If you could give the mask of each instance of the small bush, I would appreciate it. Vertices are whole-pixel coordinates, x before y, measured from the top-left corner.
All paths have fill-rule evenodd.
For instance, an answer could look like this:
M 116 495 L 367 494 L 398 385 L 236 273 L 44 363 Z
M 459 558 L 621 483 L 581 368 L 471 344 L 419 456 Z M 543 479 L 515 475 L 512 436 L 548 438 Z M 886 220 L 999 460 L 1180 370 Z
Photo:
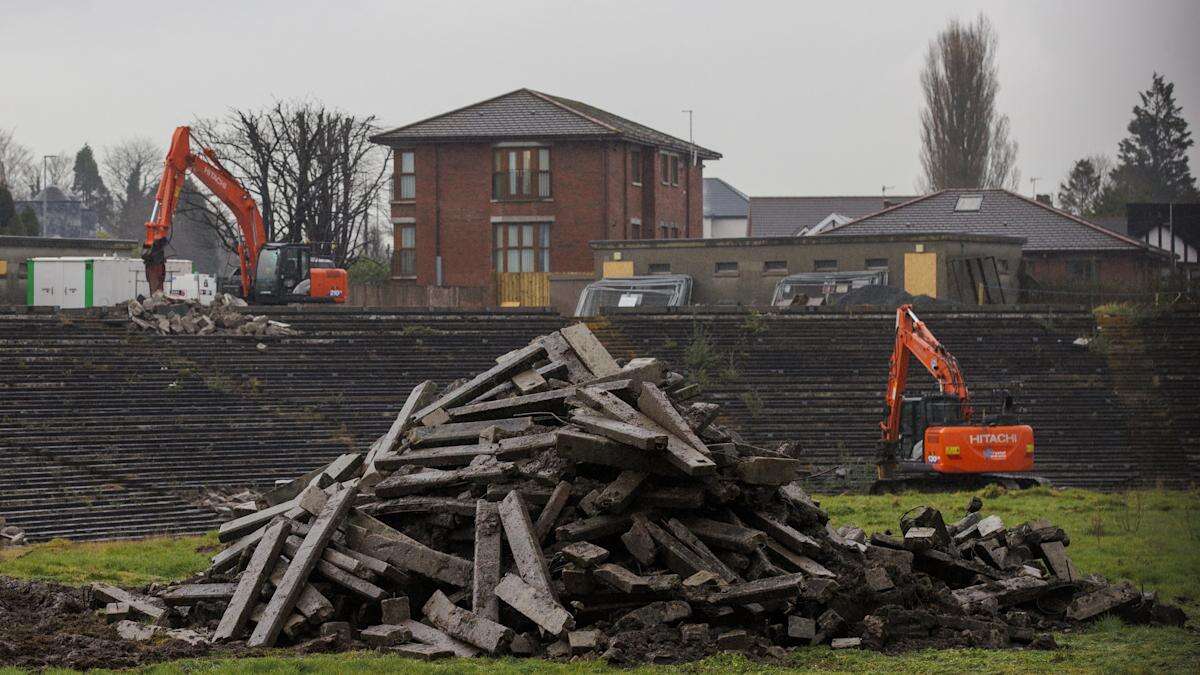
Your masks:
M 361 258 L 350 265 L 347 271 L 350 281 L 357 283 L 380 285 L 386 283 L 390 276 L 390 270 L 386 264 L 367 258 Z

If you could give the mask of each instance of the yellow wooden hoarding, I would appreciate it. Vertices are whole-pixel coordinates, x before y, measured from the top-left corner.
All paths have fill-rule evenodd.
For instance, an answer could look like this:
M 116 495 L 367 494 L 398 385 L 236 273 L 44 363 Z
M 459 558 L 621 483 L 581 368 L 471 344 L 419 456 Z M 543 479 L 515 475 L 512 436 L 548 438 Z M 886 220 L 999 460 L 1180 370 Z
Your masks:
M 496 273 L 497 305 L 508 307 L 545 307 L 550 305 L 549 273 L 530 272 L 528 273 Z
M 927 253 L 905 253 L 904 262 L 904 290 L 911 295 L 924 295 L 933 298 L 937 298 L 937 254 L 933 252 Z

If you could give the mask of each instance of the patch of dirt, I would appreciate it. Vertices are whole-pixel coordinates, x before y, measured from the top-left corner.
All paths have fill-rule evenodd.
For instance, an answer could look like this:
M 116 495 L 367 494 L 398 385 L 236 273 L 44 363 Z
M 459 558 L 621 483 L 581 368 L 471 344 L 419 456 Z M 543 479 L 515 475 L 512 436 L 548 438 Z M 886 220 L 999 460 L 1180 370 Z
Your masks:
M 0 665 L 28 668 L 60 667 L 78 669 L 105 668 L 127 668 L 165 660 L 203 656 L 212 652 L 212 647 L 205 645 L 192 645 L 176 640 L 165 640 L 142 643 L 126 641 L 90 607 L 90 590 L 44 582 L 20 580 L 0 577 Z

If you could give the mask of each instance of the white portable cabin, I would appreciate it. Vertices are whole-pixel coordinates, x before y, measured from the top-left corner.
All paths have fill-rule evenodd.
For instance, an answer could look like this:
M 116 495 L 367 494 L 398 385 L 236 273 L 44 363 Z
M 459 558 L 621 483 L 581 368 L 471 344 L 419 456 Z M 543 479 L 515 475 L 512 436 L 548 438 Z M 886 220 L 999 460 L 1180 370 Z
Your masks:
M 112 306 L 150 293 L 142 260 L 137 258 L 111 257 L 82 257 L 42 257 L 27 259 L 26 301 L 28 306 L 55 306 L 67 309 Z M 192 275 L 192 262 L 187 260 L 168 260 L 166 288 L 169 293 L 175 278 L 181 278 L 184 286 L 192 290 L 189 299 L 204 300 L 197 277 L 208 277 L 207 286 L 213 289 L 208 302 L 215 296 L 215 282 L 210 275 Z

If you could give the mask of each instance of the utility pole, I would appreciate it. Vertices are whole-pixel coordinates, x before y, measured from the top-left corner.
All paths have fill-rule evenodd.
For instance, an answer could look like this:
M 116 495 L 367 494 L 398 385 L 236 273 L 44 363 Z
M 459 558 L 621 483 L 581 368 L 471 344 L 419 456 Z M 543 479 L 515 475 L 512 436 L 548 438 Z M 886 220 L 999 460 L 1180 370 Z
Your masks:
M 696 166 L 696 150 L 694 142 L 693 129 L 693 123 L 694 111 L 690 109 L 686 109 L 681 112 L 688 114 L 689 120 L 689 145 L 691 148 L 691 160 L 692 166 Z
M 43 162 L 42 191 L 42 210 L 39 222 L 40 235 L 45 235 L 49 220 L 48 217 L 48 177 L 47 160 L 57 156 L 52 155 L 43 155 Z
M 1040 180 L 1040 177 L 1032 177 L 1028 180 L 1030 180 L 1032 193 L 1035 200 L 1037 199 L 1036 183 Z

